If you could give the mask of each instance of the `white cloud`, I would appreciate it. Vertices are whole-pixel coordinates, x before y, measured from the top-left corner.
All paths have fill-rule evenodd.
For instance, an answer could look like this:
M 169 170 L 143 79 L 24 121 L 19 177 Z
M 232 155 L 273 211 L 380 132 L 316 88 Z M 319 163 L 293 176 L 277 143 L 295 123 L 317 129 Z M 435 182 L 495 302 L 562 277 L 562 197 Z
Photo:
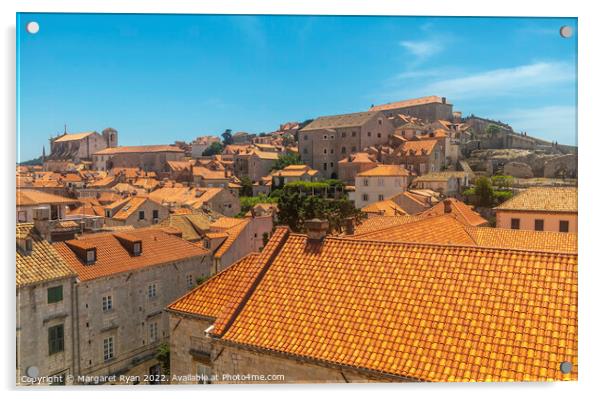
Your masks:
M 553 141 L 557 141 L 562 144 L 576 145 L 577 141 L 576 130 L 576 106 L 544 106 L 539 108 L 516 109 L 505 112 L 499 115 L 495 115 L 495 119 L 499 119 L 510 124 L 517 131 L 525 131 L 534 136 Z
M 438 53 L 443 49 L 443 45 L 439 40 L 435 39 L 429 39 L 431 40 L 415 41 L 401 41 L 400 45 L 414 56 L 420 59 L 425 59 L 434 55 Z
M 438 93 L 454 100 L 471 98 L 505 96 L 513 95 L 522 96 L 528 94 L 528 90 L 541 90 L 548 89 L 554 85 L 574 81 L 576 76 L 575 69 L 570 64 L 561 62 L 539 62 L 534 64 L 523 65 L 511 68 L 496 69 L 458 78 L 454 78 L 437 81 L 420 88 L 421 92 Z

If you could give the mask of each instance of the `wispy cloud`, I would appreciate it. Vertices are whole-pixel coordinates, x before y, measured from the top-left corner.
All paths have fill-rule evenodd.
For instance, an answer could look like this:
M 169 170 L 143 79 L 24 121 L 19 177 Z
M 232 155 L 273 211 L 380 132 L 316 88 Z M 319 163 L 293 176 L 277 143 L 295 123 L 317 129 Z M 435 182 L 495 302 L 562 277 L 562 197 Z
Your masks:
M 412 55 L 420 59 L 425 59 L 430 57 L 438 53 L 444 49 L 443 45 L 440 40 L 436 39 L 432 39 L 428 40 L 407 41 L 401 41 L 400 45 L 405 49 Z
M 562 62 L 539 62 L 510 68 L 497 69 L 481 72 L 466 76 L 436 81 L 420 88 L 422 92 L 441 93 L 456 100 L 472 98 L 510 95 L 523 96 L 528 94 L 528 89 L 543 90 L 559 84 L 574 81 L 577 74 L 572 65 Z

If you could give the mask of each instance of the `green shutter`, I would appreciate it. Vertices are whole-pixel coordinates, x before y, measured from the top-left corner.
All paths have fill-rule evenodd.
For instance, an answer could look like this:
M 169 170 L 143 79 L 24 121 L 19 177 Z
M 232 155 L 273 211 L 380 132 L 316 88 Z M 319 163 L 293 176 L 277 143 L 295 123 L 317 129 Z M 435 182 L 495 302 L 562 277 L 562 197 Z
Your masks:
M 57 287 L 52 287 L 48 288 L 47 293 L 48 304 L 53 303 L 59 302 L 63 300 L 63 287 L 61 286 L 55 286 Z

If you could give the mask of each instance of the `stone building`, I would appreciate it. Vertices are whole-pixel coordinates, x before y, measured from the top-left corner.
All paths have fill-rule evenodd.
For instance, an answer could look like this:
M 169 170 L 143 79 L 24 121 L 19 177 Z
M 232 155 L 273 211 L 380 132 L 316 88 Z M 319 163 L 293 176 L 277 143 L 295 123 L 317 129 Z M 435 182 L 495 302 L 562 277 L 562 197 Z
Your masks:
M 148 227 L 159 223 L 169 216 L 169 208 L 149 198 L 133 196 L 125 198 L 109 205 L 105 206 L 105 224 L 108 226 L 131 226 L 135 228 Z
M 139 383 L 146 383 L 143 375 L 157 375 L 161 373 L 160 365 L 154 356 L 160 343 L 167 341 L 170 332 L 167 316 L 163 311 L 165 306 L 195 286 L 197 278 L 204 278 L 210 275 L 211 260 L 207 251 L 182 239 L 170 230 L 156 229 L 138 229 L 120 233 L 101 233 L 53 244 L 54 248 L 71 269 L 77 273 L 77 281 L 73 292 L 75 303 L 73 332 L 75 344 L 74 375 L 79 376 L 95 376 L 126 375 L 139 378 Z
M 221 141 L 218 136 L 202 136 L 195 139 L 191 144 L 191 158 L 201 158 L 204 151 L 208 148 L 214 143 L 220 143 Z
M 186 382 L 237 383 L 290 383 L 396 381 L 541 381 L 577 379 L 577 253 L 571 250 L 561 252 L 510 248 L 492 248 L 463 244 L 419 244 L 358 237 L 326 236 L 327 222 L 316 220 L 308 224 L 308 235 L 294 234 L 285 228 L 278 228 L 262 252 L 248 256 L 168 306 L 171 330 L 171 374 L 199 376 Z M 558 340 L 559 346 L 540 344 L 551 336 Z M 453 217 L 443 216 L 443 223 L 460 224 Z M 497 267 L 500 259 L 514 259 L 503 268 Z M 532 290 L 534 285 L 555 289 L 543 289 L 543 295 Z M 560 366 L 564 361 L 571 364 L 565 374 Z M 264 377 L 244 379 L 248 375 Z M 430 225 L 425 232 L 435 232 Z
M 495 208 L 496 218 L 496 227 L 510 229 L 577 233 L 578 213 L 577 187 L 535 187 L 523 191 Z
M 288 183 L 299 181 L 311 182 L 316 181 L 319 174 L 318 170 L 312 169 L 306 165 L 290 165 L 282 169 L 271 173 L 272 183 L 272 189 L 278 189 L 283 187 Z
M 76 275 L 55 250 L 49 242 L 43 239 L 32 223 L 18 223 L 16 229 L 16 350 L 17 385 L 58 384 L 65 384 L 66 376 L 74 373 L 74 313 L 72 296 Z M 50 380 L 42 380 L 50 376 Z
M 390 120 L 377 111 L 319 117 L 299 131 L 299 151 L 302 162 L 319 171 L 324 178 L 339 178 L 338 162 L 354 153 L 359 152 L 368 147 L 387 143 L 394 127 Z
M 338 162 L 339 178 L 342 181 L 347 184 L 355 185 L 355 179 L 358 174 L 378 166 L 374 156 L 370 156 L 368 153 L 362 152 L 357 152 L 359 153 L 352 154 L 343 159 Z
M 93 153 L 92 157 L 94 169 L 103 171 L 110 170 L 116 167 L 123 168 L 139 168 L 145 171 L 152 171 L 158 174 L 165 174 L 169 172 L 168 161 L 181 161 L 184 157 L 185 151 L 176 146 L 170 145 L 149 145 L 145 146 L 125 146 L 109 148 Z
M 363 208 L 369 204 L 384 200 L 407 190 L 409 173 L 406 169 L 398 165 L 381 165 L 358 174 L 355 179 L 355 191 L 353 198 L 356 208 Z
M 212 211 L 227 216 L 234 216 L 240 213 L 240 203 L 238 199 L 238 191 L 233 189 L 218 188 L 173 187 L 165 187 L 156 190 L 150 193 L 148 197 L 159 203 L 168 207 L 172 210 L 180 208 L 185 208 L 195 210 L 203 210 Z
M 418 98 L 389 103 L 380 105 L 372 106 L 369 111 L 382 111 L 387 117 L 391 117 L 397 114 L 402 114 L 418 118 L 428 122 L 433 122 L 439 120 L 453 120 L 453 105 L 447 101 L 446 97 L 432 96 Z
M 404 166 L 409 171 L 419 175 L 423 175 L 428 173 L 440 171 L 445 162 L 444 155 L 444 150 L 440 141 L 434 140 L 413 140 L 405 142 L 390 154 L 382 154 L 382 162 L 389 164 L 396 164 Z
M 44 157 L 44 164 L 45 170 L 58 171 L 62 171 L 66 162 L 71 162 L 78 163 L 82 161 L 91 161 L 93 154 L 104 149 L 116 147 L 118 143 L 118 134 L 116 130 L 111 128 L 107 128 L 102 131 L 102 135 L 94 131 L 81 133 L 66 133 L 50 139 L 50 145 L 51 153 Z
M 236 152 L 233 156 L 233 166 L 235 175 L 240 178 L 247 177 L 254 182 L 259 181 L 262 177 L 267 176 L 277 162 L 279 154 L 275 151 L 263 151 L 252 147 L 250 147 L 245 150 Z

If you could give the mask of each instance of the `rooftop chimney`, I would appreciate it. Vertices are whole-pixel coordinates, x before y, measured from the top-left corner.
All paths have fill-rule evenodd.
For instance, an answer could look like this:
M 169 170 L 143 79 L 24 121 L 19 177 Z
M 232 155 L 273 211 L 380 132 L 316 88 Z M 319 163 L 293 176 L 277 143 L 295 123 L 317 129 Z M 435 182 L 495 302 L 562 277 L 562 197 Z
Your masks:
M 448 197 L 446 200 L 445 198 L 443 202 L 444 206 L 444 213 L 451 213 L 452 211 L 452 206 L 451 208 L 452 202 Z
M 314 218 L 305 222 L 305 227 L 307 231 L 307 235 L 310 242 L 320 242 L 324 239 L 328 232 L 329 228 L 329 224 L 327 220 Z
M 346 235 L 353 235 L 354 233 L 354 218 L 352 217 L 347 217 L 349 218 L 345 218 L 345 231 Z
M 33 213 L 33 220 L 35 228 L 43 239 L 50 241 L 50 223 L 49 218 L 50 220 L 50 209 L 46 207 L 37 207 L 39 208 L 34 208 Z

